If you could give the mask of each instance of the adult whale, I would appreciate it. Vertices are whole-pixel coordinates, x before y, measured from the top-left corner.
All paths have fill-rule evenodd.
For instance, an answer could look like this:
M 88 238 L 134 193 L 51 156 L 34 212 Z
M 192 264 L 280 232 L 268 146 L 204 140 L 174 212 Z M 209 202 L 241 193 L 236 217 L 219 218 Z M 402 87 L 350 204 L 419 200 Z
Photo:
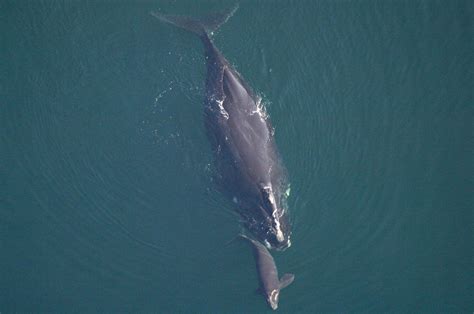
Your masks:
M 157 12 L 149 12 L 160 20 L 197 34 L 204 45 L 207 69 L 205 105 L 205 123 L 208 136 L 212 146 L 217 170 L 216 181 L 223 192 L 237 204 L 237 210 L 247 228 L 255 237 L 269 248 L 283 250 L 291 245 L 290 238 L 291 232 L 286 201 L 289 191 L 286 170 L 280 159 L 274 139 L 274 132 L 261 100 L 216 47 L 212 41 L 210 36 L 236 12 L 238 5 L 225 13 L 215 14 L 199 19 L 185 16 L 167 15 Z

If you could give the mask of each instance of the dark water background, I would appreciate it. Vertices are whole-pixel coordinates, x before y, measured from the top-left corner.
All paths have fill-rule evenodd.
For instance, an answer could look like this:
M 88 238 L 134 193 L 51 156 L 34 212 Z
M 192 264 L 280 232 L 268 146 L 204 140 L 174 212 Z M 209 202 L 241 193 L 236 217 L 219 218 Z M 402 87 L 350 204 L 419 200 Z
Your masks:
M 32 311 L 68 312 L 72 311 L 261 312 L 268 310 L 262 298 L 254 293 L 258 281 L 249 247 L 239 240 L 226 245 L 240 230 L 231 203 L 216 192 L 211 180 L 212 158 L 203 127 L 202 104 L 205 69 L 201 43 L 192 35 L 160 23 L 147 14 L 152 8 L 176 14 L 201 14 L 230 7 L 234 2 L 200 1 L 21 1 L 0 1 L 1 144 L 0 231 L 0 313 Z M 283 253 L 274 253 L 280 272 L 295 272 L 297 280 L 281 293 L 280 312 L 472 312 L 474 308 L 473 285 L 473 105 L 473 1 L 241 1 L 239 10 L 214 38 L 218 47 L 263 97 L 276 130 L 277 142 L 290 174 L 292 189 L 289 201 L 294 227 L 293 246 Z

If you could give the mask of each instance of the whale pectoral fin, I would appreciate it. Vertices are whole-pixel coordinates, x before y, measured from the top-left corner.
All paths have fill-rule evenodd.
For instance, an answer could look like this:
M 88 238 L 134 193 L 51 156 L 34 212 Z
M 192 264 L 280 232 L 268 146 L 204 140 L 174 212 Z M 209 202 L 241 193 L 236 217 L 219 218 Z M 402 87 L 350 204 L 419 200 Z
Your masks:
M 280 280 L 280 289 L 282 289 L 286 287 L 291 284 L 294 280 L 295 277 L 294 274 L 293 274 L 285 273 Z
M 263 292 L 261 287 L 260 287 L 255 290 L 255 294 L 259 295 L 263 295 Z

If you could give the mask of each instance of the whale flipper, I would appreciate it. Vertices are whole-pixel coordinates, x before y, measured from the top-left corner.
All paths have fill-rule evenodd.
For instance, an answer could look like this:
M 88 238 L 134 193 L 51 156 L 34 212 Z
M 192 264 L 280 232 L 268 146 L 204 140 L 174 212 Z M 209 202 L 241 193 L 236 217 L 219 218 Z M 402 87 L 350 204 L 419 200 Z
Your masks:
M 288 273 L 284 274 L 280 280 L 280 289 L 282 289 L 286 287 L 291 284 L 294 280 L 295 277 L 294 274 L 293 274 Z

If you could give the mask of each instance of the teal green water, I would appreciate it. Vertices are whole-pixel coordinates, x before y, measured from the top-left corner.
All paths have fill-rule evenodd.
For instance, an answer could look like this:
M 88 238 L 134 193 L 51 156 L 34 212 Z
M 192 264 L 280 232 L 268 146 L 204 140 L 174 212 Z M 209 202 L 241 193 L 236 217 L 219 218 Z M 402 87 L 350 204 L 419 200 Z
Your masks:
M 240 228 L 231 203 L 217 192 L 211 181 L 212 157 L 203 126 L 202 105 L 205 71 L 202 45 L 193 35 L 160 23 L 147 14 L 152 8 L 175 14 L 201 14 L 230 7 L 234 2 L 149 1 L 0 1 L 1 130 L 0 259 L 0 312 L 157 312 L 270 312 L 262 298 L 254 293 L 258 280 L 248 244 L 232 240 Z M 373 1 L 241 1 L 239 10 L 215 36 L 216 44 L 262 97 L 276 129 L 277 142 L 290 175 L 292 189 L 289 202 L 293 224 L 292 248 L 273 255 L 281 272 L 293 272 L 297 276 L 293 284 L 281 292 L 279 312 L 473 312 L 473 165 L 472 161 L 473 1 Z

